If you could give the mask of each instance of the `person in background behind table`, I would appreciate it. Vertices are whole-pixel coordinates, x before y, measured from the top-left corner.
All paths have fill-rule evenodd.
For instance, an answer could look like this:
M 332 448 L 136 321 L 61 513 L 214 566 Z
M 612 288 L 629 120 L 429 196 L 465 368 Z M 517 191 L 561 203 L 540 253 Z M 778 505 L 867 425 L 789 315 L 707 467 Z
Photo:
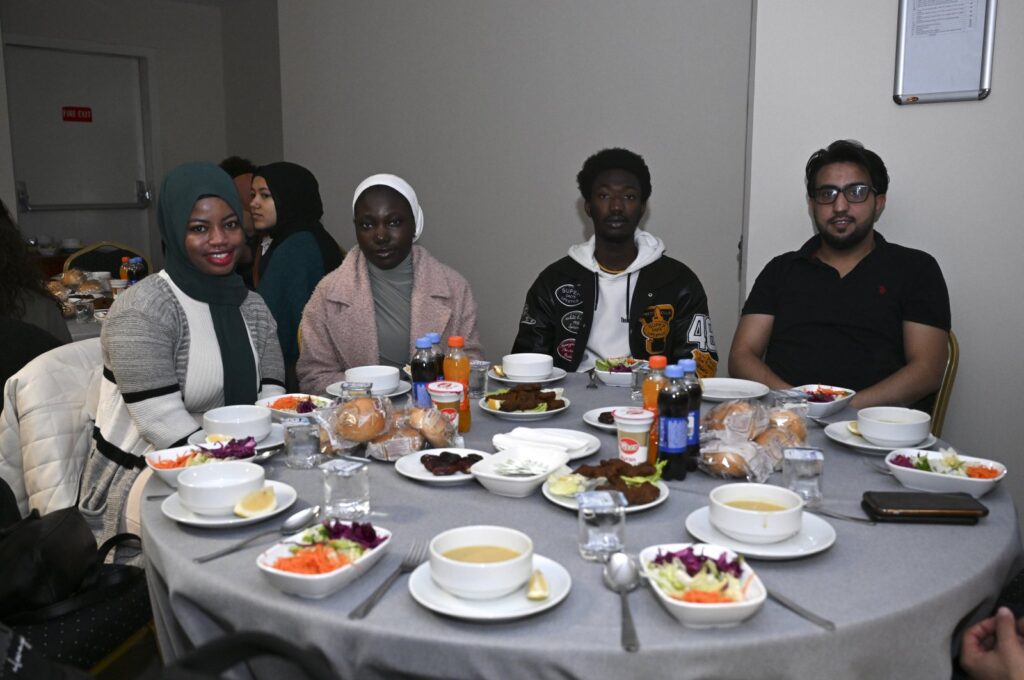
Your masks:
M 630 356 L 640 359 L 663 354 L 671 364 L 685 358 L 695 358 L 700 377 L 715 376 L 718 356 L 710 321 L 706 294 L 697 276 L 685 264 L 666 255 L 663 241 L 638 227 L 651 193 L 650 172 L 642 157 L 626 149 L 605 149 L 587 159 L 576 179 L 594 229 L 594 236 L 588 242 L 570 247 L 568 255 L 545 269 L 529 289 L 512 352 L 538 352 L 554 356 L 554 366 L 573 371 L 588 371 L 599 358 Z
M 135 500 L 148 474 L 140 478 L 146 452 L 185 444 L 189 436 L 200 429 L 203 412 L 224 405 L 254 403 L 257 399 L 284 393 L 284 369 L 272 314 L 259 296 L 247 290 L 234 270 L 244 238 L 241 204 L 232 181 L 223 171 L 210 163 L 189 163 L 173 169 L 164 180 L 159 194 L 158 219 L 161 236 L 166 246 L 166 269 L 131 286 L 114 301 L 102 330 L 101 341 L 104 366 L 91 451 L 82 476 L 79 506 L 100 542 L 126 529 L 138 533 L 137 516 L 131 508 L 126 523 L 125 508 L 130 489 Z
M 286 368 L 286 385 L 289 392 L 299 389 L 294 368 L 299 355 L 298 331 L 304 308 L 318 282 L 342 263 L 344 252 L 324 228 L 320 221 L 323 211 L 317 180 L 309 170 L 294 163 L 278 162 L 259 167 L 253 177 L 250 205 L 255 227 L 263 239 L 255 252 L 254 275 L 255 290 L 262 296 L 274 315 Z
M 365 365 L 404 366 L 415 351 L 415 339 L 435 330 L 445 336 L 464 335 L 466 353 L 475 359 L 484 356 L 476 328 L 477 307 L 467 281 L 457 272 L 435 259 L 425 248 L 413 244 L 423 231 L 424 218 L 413 187 L 395 175 L 381 174 L 369 177 L 357 187 L 353 197 L 354 226 L 358 248 L 352 251 L 340 268 L 323 278 L 306 307 L 301 326 L 303 345 L 297 368 L 302 390 L 321 394 L 329 384 L 343 379 L 346 368 Z
M 240 197 L 243 208 L 243 227 L 246 236 L 245 245 L 239 254 L 239 260 L 236 271 L 243 279 L 248 288 L 253 289 L 252 274 L 253 255 L 260 239 L 256 237 L 251 210 L 249 204 L 253 174 L 256 170 L 256 166 L 248 159 L 237 156 L 231 156 L 219 162 L 219 167 L 225 171 L 232 178 Z
M 940 386 L 947 359 L 951 309 L 945 281 L 936 260 L 927 253 L 887 242 L 874 228 L 886 205 L 889 175 L 880 157 L 853 140 L 839 140 L 811 155 L 805 169 L 808 209 L 818 232 L 799 249 L 776 257 L 759 274 L 745 304 L 729 356 L 729 372 L 734 377 L 755 380 L 777 390 L 807 384 L 825 384 L 857 390 L 850 406 L 858 409 L 875 405 L 912 405 L 930 412 L 932 396 Z
M 0 316 L 21 321 L 37 327 L 57 340 L 59 344 L 71 342 L 71 336 L 61 312 L 59 303 L 45 291 L 42 281 L 42 274 L 26 247 L 21 233 L 4 204 L 0 200 Z M 18 343 L 18 337 L 12 340 Z
M 998 609 L 995 615 L 975 624 L 964 633 L 959 661 L 961 666 L 972 680 L 1024 680 L 1024 617 L 1016 619 L 1010 608 L 1003 606 Z

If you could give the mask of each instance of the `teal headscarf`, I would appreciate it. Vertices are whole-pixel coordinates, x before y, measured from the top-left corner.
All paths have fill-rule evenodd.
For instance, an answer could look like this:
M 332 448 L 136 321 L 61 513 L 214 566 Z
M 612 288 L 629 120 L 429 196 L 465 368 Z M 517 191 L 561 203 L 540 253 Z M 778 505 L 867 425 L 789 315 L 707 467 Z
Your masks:
M 242 279 L 235 273 L 219 276 L 204 274 L 193 265 L 184 247 L 188 220 L 195 204 L 201 198 L 211 196 L 223 199 L 241 219 L 242 210 L 238 192 L 231 178 L 223 170 L 210 163 L 194 162 L 178 166 L 168 173 L 161 186 L 158 208 L 158 223 L 165 246 L 166 271 L 177 286 L 190 297 L 209 305 L 223 366 L 224 405 L 255 403 L 258 390 L 256 364 L 245 323 L 239 307 L 249 294 Z

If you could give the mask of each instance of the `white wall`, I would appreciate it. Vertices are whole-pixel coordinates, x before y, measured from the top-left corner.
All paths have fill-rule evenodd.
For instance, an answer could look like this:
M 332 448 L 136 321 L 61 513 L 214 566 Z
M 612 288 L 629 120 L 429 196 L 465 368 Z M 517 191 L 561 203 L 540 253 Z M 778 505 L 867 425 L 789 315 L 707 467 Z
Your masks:
M 590 224 L 583 219 L 574 177 L 587 156 L 606 146 L 627 146 L 646 156 L 654 180 L 647 227 L 667 242 L 670 254 L 690 264 L 706 285 L 719 346 L 728 347 L 735 323 L 738 293 L 737 243 L 741 233 L 751 1 L 747 0 L 646 0 L 638 4 L 604 0 L 481 2 L 473 0 L 377 1 L 279 0 L 279 18 L 285 157 L 308 166 L 319 178 L 325 204 L 325 225 L 347 247 L 352 247 L 351 192 L 360 180 L 377 171 L 404 175 L 417 190 L 427 218 L 423 244 L 469 279 L 480 306 L 480 328 L 489 357 L 499 357 L 511 347 L 526 290 L 542 268 L 565 254 L 568 246 L 590 235 Z
M 810 153 L 838 138 L 856 138 L 883 156 L 892 178 L 886 210 L 877 227 L 889 240 L 929 251 L 940 262 L 950 291 L 953 325 L 962 347 L 959 373 L 943 435 L 963 452 L 1002 460 L 1012 467 L 1007 483 L 1017 499 L 1024 498 L 1024 475 L 1019 456 L 1020 389 L 1024 376 L 1019 352 L 1024 324 L 1024 270 L 1019 263 L 1024 247 L 1024 230 L 1020 226 L 1020 160 L 1024 155 L 1020 113 L 1024 108 L 1024 83 L 1018 70 L 1024 59 L 1024 2 L 999 2 L 991 96 L 983 102 L 961 102 L 898 107 L 892 101 L 897 5 L 893 0 L 862 0 L 854 11 L 848 3 L 797 0 L 757 3 L 750 181 L 747 290 L 765 263 L 775 254 L 798 247 L 813 231 L 805 207 L 802 180 L 803 167 Z

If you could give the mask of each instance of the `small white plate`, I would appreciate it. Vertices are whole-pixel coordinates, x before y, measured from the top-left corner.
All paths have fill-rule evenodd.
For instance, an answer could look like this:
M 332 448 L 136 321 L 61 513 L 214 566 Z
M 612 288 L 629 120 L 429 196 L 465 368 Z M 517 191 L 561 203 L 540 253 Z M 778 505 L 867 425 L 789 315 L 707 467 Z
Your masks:
M 207 528 L 222 528 L 243 526 L 256 523 L 268 518 L 279 514 L 291 506 L 297 500 L 297 493 L 293 487 L 285 483 L 267 479 L 265 483 L 273 488 L 277 501 L 275 509 L 263 514 L 253 517 L 240 517 L 233 514 L 220 516 L 199 515 L 186 508 L 180 501 L 179 495 L 175 492 L 162 502 L 161 509 L 164 515 L 170 519 L 186 525 Z
M 575 497 L 563 496 L 552 494 L 549 489 L 550 481 L 546 480 L 542 487 L 542 493 L 549 501 L 561 507 L 574 511 L 578 511 L 578 503 Z M 659 497 L 650 503 L 639 505 L 630 505 L 625 508 L 625 513 L 629 514 L 646 510 L 658 506 L 666 501 L 669 495 L 669 488 L 663 481 L 659 480 L 656 484 L 660 491 Z
M 628 408 L 625 406 L 612 406 L 592 409 L 583 414 L 583 419 L 585 423 L 599 429 L 614 433 L 617 433 L 617 427 L 614 423 L 610 424 L 606 424 L 599 421 L 598 418 L 602 413 L 612 411 L 618 408 Z
M 398 473 L 408 478 L 434 485 L 452 485 L 466 482 L 474 479 L 473 475 L 466 473 L 457 473 L 446 476 L 438 476 L 433 474 L 422 465 L 421 457 L 426 454 L 437 455 L 446 451 L 461 455 L 476 454 L 486 459 L 494 454 L 473 449 L 449 447 L 425 450 L 401 457 L 395 462 L 395 468 Z
M 293 410 L 275 409 L 270 406 L 276 401 L 285 397 L 298 397 L 304 399 L 308 398 L 313 401 L 314 405 L 318 408 L 323 408 L 331 404 L 334 400 L 320 396 L 304 393 L 289 393 L 266 398 L 258 400 L 254 405 L 270 408 L 275 420 L 280 420 L 285 418 L 304 417 L 311 417 L 311 413 L 299 413 Z
M 852 432 L 849 428 L 849 423 L 854 421 L 839 421 L 826 426 L 824 433 L 831 440 L 849 447 L 873 454 L 886 455 L 895 449 L 904 447 L 889 447 L 872 444 L 862 437 Z M 916 444 L 915 448 L 924 449 L 929 449 L 939 440 L 930 432 L 928 436 L 922 443 Z
M 411 391 L 412 385 L 409 381 L 400 380 L 397 388 L 389 392 L 379 392 L 375 391 L 371 392 L 371 396 L 380 397 L 395 397 L 403 395 Z M 324 390 L 329 394 L 336 397 L 341 397 L 345 395 L 342 390 L 343 380 L 329 385 Z
M 580 451 L 575 451 L 570 453 L 569 460 L 578 460 L 589 456 L 600 450 L 601 444 L 600 440 L 592 435 L 579 431 L 560 428 L 530 428 L 538 433 L 547 433 L 553 435 L 569 436 L 586 439 L 586 446 Z M 494 443 L 496 449 L 501 450 L 503 448 Z M 528 447 L 529 443 L 524 441 L 523 444 Z
M 560 398 L 565 402 L 565 406 L 559 409 L 550 410 L 541 412 L 505 412 L 492 408 L 488 406 L 486 397 L 481 398 L 478 403 L 479 407 L 484 411 L 505 420 L 516 421 L 536 421 L 546 419 L 563 412 L 568 409 L 571 403 L 570 400 L 564 397 Z
M 705 506 L 689 514 L 685 522 L 686 530 L 700 541 L 726 547 L 748 558 L 768 560 L 784 560 L 801 558 L 816 554 L 829 548 L 836 541 L 836 533 L 831 524 L 809 512 L 803 512 L 803 527 L 797 535 L 781 542 L 768 544 L 754 544 L 738 541 L 720 532 L 709 523 L 709 507 Z
M 727 401 L 737 399 L 756 399 L 768 394 L 769 389 L 766 385 L 753 381 L 730 378 L 706 378 L 701 380 L 702 386 L 702 396 L 704 400 L 716 402 Z
M 493 368 L 489 370 L 487 375 L 490 379 L 497 380 L 501 382 L 516 384 L 521 383 L 525 384 L 536 383 L 540 384 L 558 381 L 566 377 L 567 373 L 564 369 L 554 367 L 551 374 L 547 378 L 535 379 L 517 379 L 499 376 L 495 373 Z
M 459 598 L 441 589 L 431 578 L 429 562 L 425 562 L 415 569 L 409 578 L 409 591 L 414 600 L 424 607 L 439 614 L 473 621 L 499 621 L 517 619 L 543 612 L 559 604 L 569 593 L 572 581 L 570 574 L 562 565 L 544 556 L 534 553 L 533 566 L 544 574 L 549 586 L 550 596 L 544 600 L 534 601 L 526 598 L 526 585 L 505 597 L 485 600 L 472 600 Z
M 278 423 L 272 423 L 270 432 L 267 437 L 257 443 L 257 452 L 263 451 L 267 449 L 283 446 L 284 442 L 284 429 L 282 425 Z M 189 436 L 187 443 L 193 446 L 211 446 L 206 440 L 207 435 L 205 430 L 201 429 Z

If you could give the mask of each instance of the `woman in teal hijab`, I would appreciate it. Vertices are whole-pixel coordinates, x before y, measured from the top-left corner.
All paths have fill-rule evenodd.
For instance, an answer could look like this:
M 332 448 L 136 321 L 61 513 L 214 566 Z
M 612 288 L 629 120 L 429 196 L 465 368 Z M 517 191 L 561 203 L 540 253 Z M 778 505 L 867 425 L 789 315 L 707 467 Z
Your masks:
M 159 225 L 166 252 L 166 269 L 144 279 L 120 295 L 111 308 L 101 336 L 103 367 L 93 446 L 82 480 L 80 507 L 101 541 L 118 532 L 137 530 L 133 508 L 124 513 L 130 490 L 137 480 L 143 484 L 146 452 L 181 445 L 200 430 L 203 412 L 227 404 L 250 404 L 259 398 L 283 393 L 284 370 L 273 317 L 259 296 L 248 291 L 234 270 L 244 241 L 238 193 L 228 175 L 210 163 L 188 163 L 170 171 L 162 184 L 158 208 Z

